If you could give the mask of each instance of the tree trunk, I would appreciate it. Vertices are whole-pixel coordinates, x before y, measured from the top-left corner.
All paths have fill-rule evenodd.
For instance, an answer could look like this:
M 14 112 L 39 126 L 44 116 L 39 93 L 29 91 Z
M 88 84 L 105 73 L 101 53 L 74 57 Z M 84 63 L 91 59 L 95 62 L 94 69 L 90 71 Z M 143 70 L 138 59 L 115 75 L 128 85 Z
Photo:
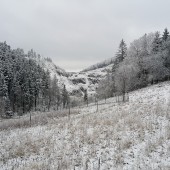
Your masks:
M 51 98 L 49 98 L 48 107 L 48 112 L 50 110 L 51 104 Z
M 35 95 L 34 105 L 35 109 L 36 112 L 37 108 L 36 110 L 37 105 L 37 96 Z

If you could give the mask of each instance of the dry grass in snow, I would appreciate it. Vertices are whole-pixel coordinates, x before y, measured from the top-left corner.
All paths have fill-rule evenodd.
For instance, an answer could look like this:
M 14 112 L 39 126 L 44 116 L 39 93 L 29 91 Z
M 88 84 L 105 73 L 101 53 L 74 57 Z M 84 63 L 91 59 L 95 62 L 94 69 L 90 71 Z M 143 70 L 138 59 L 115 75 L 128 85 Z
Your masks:
M 130 94 L 130 101 L 126 103 L 112 103 L 101 106 L 99 106 L 99 111 L 96 113 L 96 106 L 86 107 L 80 110 L 80 114 L 72 114 L 70 118 L 66 117 L 59 117 L 47 118 L 47 123 L 39 125 L 33 127 L 8 129 L 0 131 L 0 169 L 4 170 L 8 169 L 27 170 L 33 169 L 38 170 L 66 170 L 90 170 L 125 169 L 130 170 L 145 169 L 143 170 L 151 169 L 155 170 L 160 169 L 166 170 L 170 169 L 170 112 L 169 97 L 170 83 L 165 83 L 137 91 Z M 115 99 L 109 99 L 109 101 L 113 101 Z

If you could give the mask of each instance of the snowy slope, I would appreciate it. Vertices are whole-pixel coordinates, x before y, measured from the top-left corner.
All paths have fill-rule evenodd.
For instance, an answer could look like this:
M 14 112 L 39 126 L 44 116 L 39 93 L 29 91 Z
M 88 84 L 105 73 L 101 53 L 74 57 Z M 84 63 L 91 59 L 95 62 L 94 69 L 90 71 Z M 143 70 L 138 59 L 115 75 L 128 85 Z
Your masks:
M 144 170 L 148 169 L 159 170 L 170 170 L 170 82 L 167 82 L 152 86 L 130 93 L 129 98 L 130 98 L 129 102 L 123 103 L 115 103 L 115 98 L 107 99 L 106 104 L 99 105 L 98 112 L 96 111 L 97 107 L 96 105 L 85 107 L 72 111 L 71 119 L 68 117 L 48 119 L 48 124 L 33 127 L 2 131 L 0 133 L 0 144 L 1 150 L 0 169 L 4 170 L 16 169 L 14 170 L 25 169 L 49 169 L 54 170 L 58 169 L 81 170 L 108 170 L 135 170 L 140 169 Z M 78 115 L 73 114 L 78 111 Z M 57 113 L 53 113 L 54 117 Z
M 85 89 L 87 89 L 89 95 L 90 94 L 95 94 L 96 89 L 98 86 L 99 81 L 105 77 L 107 73 L 108 70 L 111 70 L 112 66 L 113 65 L 110 65 L 103 68 L 101 68 L 89 71 L 76 73 L 73 74 L 68 78 L 70 82 L 70 84 L 66 85 L 68 88 L 68 90 L 74 94 L 74 90 L 78 90 L 81 94 L 84 90 Z
M 83 70 L 83 72 L 85 72 L 95 70 L 97 69 L 106 67 L 112 64 L 114 64 L 115 60 L 115 57 L 108 59 L 93 65 Z
M 70 95 L 79 97 L 83 96 L 85 90 L 87 89 L 89 94 L 95 94 L 96 87 L 98 86 L 98 82 L 103 78 L 104 78 L 107 73 L 107 70 L 109 70 L 112 68 L 112 64 L 108 64 L 110 63 L 110 60 L 105 63 L 107 64 L 103 66 L 105 67 L 95 69 L 88 71 L 84 71 L 76 73 L 68 73 L 63 69 L 62 69 L 54 64 L 51 60 L 41 57 L 33 58 L 43 69 L 48 70 L 50 71 L 52 78 L 55 74 L 57 78 L 60 88 L 62 88 L 64 84 L 66 85 L 66 89 L 69 91 Z

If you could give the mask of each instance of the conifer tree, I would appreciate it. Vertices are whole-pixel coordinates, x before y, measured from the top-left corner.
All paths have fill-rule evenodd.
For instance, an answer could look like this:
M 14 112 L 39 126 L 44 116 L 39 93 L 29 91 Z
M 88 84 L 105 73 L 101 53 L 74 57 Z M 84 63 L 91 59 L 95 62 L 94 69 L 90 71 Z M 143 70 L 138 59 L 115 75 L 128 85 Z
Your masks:
M 160 37 L 160 33 L 158 32 L 156 32 L 155 35 L 155 37 L 152 44 L 152 51 L 154 54 L 159 52 L 161 49 L 162 41 Z
M 166 28 L 165 28 L 163 33 L 162 40 L 165 41 L 168 39 L 169 35 L 168 29 Z
M 124 40 L 122 39 L 120 43 L 118 51 L 116 55 L 117 61 L 118 62 L 122 62 L 127 55 L 127 46 Z
M 54 106 L 57 106 L 57 110 L 58 110 L 60 102 L 60 93 L 58 85 L 58 81 L 56 75 L 54 75 L 52 82 L 51 93 L 52 91 L 52 102 Z
M 4 98 L 5 99 L 4 101 L 6 104 L 2 106 L 4 109 L 9 110 L 6 108 L 8 108 L 15 112 L 16 111 L 22 113 L 29 111 L 30 111 L 34 106 L 36 111 L 37 103 L 37 99 L 38 101 L 39 106 L 40 104 L 39 99 L 41 98 L 42 102 L 42 106 L 44 103 L 44 108 L 47 107 L 49 108 L 51 105 L 51 91 L 50 93 L 51 87 L 51 82 L 49 73 L 44 71 L 41 67 L 36 64 L 34 60 L 36 56 L 36 54 L 32 49 L 30 53 L 26 55 L 22 49 L 19 49 L 13 50 L 7 45 L 5 41 L 4 43 L 0 43 L 0 90 L 1 102 Z

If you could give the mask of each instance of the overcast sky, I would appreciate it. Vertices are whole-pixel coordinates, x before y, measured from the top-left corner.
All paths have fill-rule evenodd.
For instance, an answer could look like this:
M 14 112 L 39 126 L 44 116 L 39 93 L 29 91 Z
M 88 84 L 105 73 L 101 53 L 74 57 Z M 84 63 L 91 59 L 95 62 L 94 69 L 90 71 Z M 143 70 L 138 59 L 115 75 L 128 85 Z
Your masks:
M 51 57 L 55 64 L 69 71 L 78 71 L 103 60 L 113 57 L 118 47 L 119 43 L 122 38 L 129 44 L 133 40 L 147 33 L 152 32 L 159 31 L 163 32 L 164 28 L 166 27 L 170 29 L 170 0 L 0 0 L 0 41 L 6 41 L 13 48 L 23 48 L 26 52 L 32 48 L 38 53 L 45 57 Z

